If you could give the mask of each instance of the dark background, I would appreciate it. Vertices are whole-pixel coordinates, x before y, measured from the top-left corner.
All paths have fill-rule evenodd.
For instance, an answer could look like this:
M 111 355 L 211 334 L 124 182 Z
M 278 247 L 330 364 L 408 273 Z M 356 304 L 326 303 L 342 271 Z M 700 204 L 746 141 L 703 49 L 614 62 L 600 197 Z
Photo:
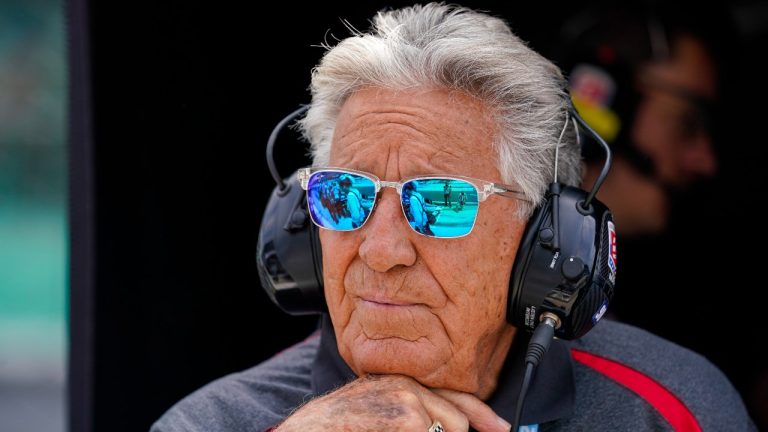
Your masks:
M 123 4 L 74 0 L 68 4 L 71 94 L 70 115 L 71 291 L 70 424 L 73 431 L 146 431 L 153 420 L 184 395 L 215 378 L 248 367 L 306 336 L 315 327 L 314 317 L 291 318 L 274 307 L 260 288 L 254 257 L 261 212 L 273 185 L 264 158 L 265 141 L 275 123 L 308 99 L 309 73 L 324 51 L 318 45 L 349 35 L 339 17 L 360 29 L 367 29 L 367 19 L 382 7 L 409 4 L 405 2 L 276 2 L 260 9 L 249 2 L 139 1 Z M 749 373 L 766 358 L 759 356 L 756 339 L 766 327 L 758 287 L 762 262 L 762 221 L 755 207 L 764 203 L 761 170 L 765 140 L 758 129 L 765 121 L 762 103 L 766 96 L 758 60 L 765 44 L 765 3 L 743 1 L 730 7 L 763 10 L 763 21 L 741 24 L 744 35 L 735 50 L 736 58 L 732 108 L 721 121 L 733 127 L 723 145 L 724 168 L 720 183 L 699 193 L 674 224 L 683 230 L 671 247 L 657 252 L 653 241 L 630 250 L 622 262 L 627 276 L 643 275 L 651 288 L 645 296 L 636 290 L 633 300 L 643 302 L 636 321 L 669 330 L 672 338 L 705 352 L 745 393 L 756 378 Z M 552 53 L 562 21 L 584 5 L 555 6 L 549 2 L 471 2 L 461 3 L 506 17 L 514 31 L 540 52 Z M 308 163 L 305 144 L 288 135 L 278 144 L 277 159 L 284 175 Z M 641 258 L 647 249 L 655 253 L 652 262 Z

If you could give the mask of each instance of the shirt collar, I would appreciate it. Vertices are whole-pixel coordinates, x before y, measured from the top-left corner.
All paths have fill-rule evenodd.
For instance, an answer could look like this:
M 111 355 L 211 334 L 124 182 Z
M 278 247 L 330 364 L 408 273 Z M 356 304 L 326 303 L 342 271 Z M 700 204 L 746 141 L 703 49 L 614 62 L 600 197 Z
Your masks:
M 320 330 L 321 334 L 320 345 L 312 369 L 312 392 L 316 395 L 322 395 L 343 385 L 357 378 L 355 374 L 339 354 L 335 335 L 329 315 L 327 313 L 322 315 L 320 322 Z
M 521 419 L 523 425 L 543 423 L 572 416 L 575 399 L 575 389 L 572 360 L 567 342 L 555 339 L 536 371 L 527 395 Z M 324 394 L 354 380 L 356 376 L 339 354 L 335 335 L 329 316 L 325 313 L 321 320 L 321 337 L 320 346 L 312 370 L 312 389 L 314 394 Z M 528 333 L 519 332 L 508 355 L 499 377 L 498 387 L 487 403 L 500 416 L 510 422 L 512 421 L 523 376 L 525 350 L 530 337 Z

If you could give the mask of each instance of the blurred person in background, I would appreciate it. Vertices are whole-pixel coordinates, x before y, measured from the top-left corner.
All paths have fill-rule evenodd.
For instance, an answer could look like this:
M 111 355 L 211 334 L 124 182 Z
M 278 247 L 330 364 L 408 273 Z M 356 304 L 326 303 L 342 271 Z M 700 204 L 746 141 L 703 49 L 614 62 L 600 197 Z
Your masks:
M 711 119 L 718 100 L 721 85 L 715 49 L 699 25 L 668 9 L 665 15 L 626 10 L 586 11 L 569 21 L 563 29 L 562 65 L 569 74 L 569 83 L 574 103 L 587 122 L 612 144 L 616 155 L 615 166 L 599 195 L 614 211 L 622 237 L 661 233 L 668 227 L 671 198 L 677 193 L 684 193 L 701 181 L 710 179 L 718 172 L 718 161 L 711 131 Z M 588 146 L 585 152 L 586 161 L 585 184 L 592 184 L 599 173 L 599 154 Z
M 711 322 L 712 318 L 725 314 L 724 308 L 748 293 L 752 284 L 728 283 L 730 298 L 719 295 L 723 279 L 732 279 L 732 266 L 722 259 L 706 260 L 697 251 L 726 251 L 733 247 L 733 238 L 723 221 L 733 215 L 729 202 L 718 198 L 732 195 L 733 188 L 743 187 L 742 181 L 723 176 L 723 139 L 739 115 L 723 111 L 741 106 L 728 104 L 737 44 L 727 9 L 717 5 L 706 7 L 696 4 L 696 14 L 684 5 L 650 7 L 646 5 L 586 9 L 564 23 L 556 59 L 568 74 L 573 102 L 585 120 L 612 145 L 615 157 L 613 169 L 597 196 L 613 210 L 619 235 L 622 263 L 617 295 L 611 307 L 614 317 L 649 330 L 702 353 L 723 368 L 744 394 L 757 417 L 765 405 L 757 380 L 768 381 L 765 367 L 752 354 L 756 343 Z M 584 147 L 585 169 L 584 188 L 592 184 L 599 173 L 601 160 L 597 145 L 587 142 Z M 735 348 L 723 349 L 722 340 L 730 340 Z

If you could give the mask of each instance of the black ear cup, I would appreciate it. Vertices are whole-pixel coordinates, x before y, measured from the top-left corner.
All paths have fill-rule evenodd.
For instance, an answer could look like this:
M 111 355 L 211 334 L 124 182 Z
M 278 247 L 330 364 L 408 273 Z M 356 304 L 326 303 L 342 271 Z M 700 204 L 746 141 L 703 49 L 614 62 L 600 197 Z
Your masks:
M 613 295 L 616 269 L 615 231 L 610 211 L 601 203 L 594 198 L 586 209 L 582 208 L 588 193 L 572 187 L 562 187 L 559 197 L 549 196 L 530 219 L 518 250 L 510 283 L 507 316 L 509 322 L 519 328 L 533 329 L 538 324 L 542 313 L 549 312 L 559 316 L 561 323 L 554 334 L 561 339 L 575 339 L 587 333 L 604 314 Z M 554 199 L 559 199 L 559 208 L 557 212 L 552 211 Z M 559 233 L 559 249 L 554 247 L 553 237 Z M 559 217 L 556 231 L 554 217 Z
M 306 206 L 305 194 L 295 173 L 286 179 L 284 189 L 276 187 L 270 197 L 265 210 L 260 229 L 257 253 L 257 267 L 263 287 L 273 302 L 286 312 L 295 315 L 320 313 L 326 310 L 323 290 L 322 267 L 322 254 L 316 226 L 311 222 Z

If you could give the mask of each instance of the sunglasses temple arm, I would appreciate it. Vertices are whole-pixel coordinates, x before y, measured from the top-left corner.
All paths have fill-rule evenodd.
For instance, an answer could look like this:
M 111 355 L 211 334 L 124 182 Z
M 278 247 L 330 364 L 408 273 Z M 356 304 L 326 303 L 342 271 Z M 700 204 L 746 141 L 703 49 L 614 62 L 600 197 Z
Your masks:
M 530 202 L 530 200 L 526 197 L 524 193 L 514 189 L 510 189 L 509 187 L 499 184 L 494 184 L 491 193 L 503 196 L 509 198 L 511 198 L 523 201 Z

